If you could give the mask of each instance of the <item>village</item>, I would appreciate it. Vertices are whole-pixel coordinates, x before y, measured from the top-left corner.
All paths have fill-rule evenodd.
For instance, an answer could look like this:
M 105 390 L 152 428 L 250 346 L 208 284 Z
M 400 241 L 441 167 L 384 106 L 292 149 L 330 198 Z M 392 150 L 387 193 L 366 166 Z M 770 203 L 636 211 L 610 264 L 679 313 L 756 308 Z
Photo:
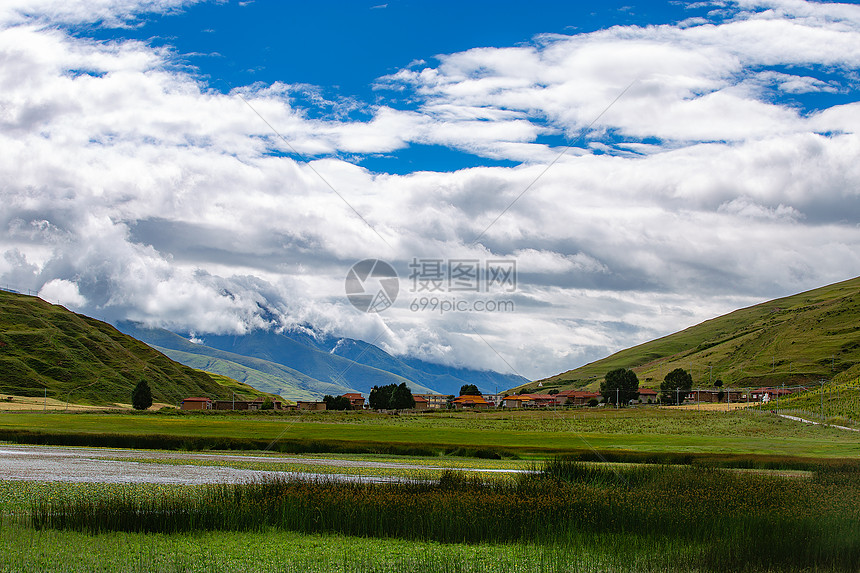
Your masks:
M 415 404 L 411 411 L 447 410 L 532 409 L 615 406 L 605 402 L 601 393 L 587 390 L 551 390 L 547 393 L 501 394 L 465 394 L 458 396 L 438 394 L 412 394 Z M 664 402 L 663 405 L 697 404 L 704 403 L 746 404 L 761 403 L 766 404 L 805 388 L 798 387 L 784 388 L 763 387 L 756 389 L 695 389 L 676 397 L 677 403 Z M 204 397 L 190 397 L 183 400 L 179 406 L 181 410 L 249 411 L 278 410 L 324 411 L 328 409 L 326 401 L 283 401 L 260 397 L 253 400 L 234 399 L 230 400 L 215 400 Z M 637 400 L 631 400 L 627 406 L 660 404 L 659 392 L 649 388 L 639 388 Z M 340 396 L 349 402 L 348 410 L 361 410 L 370 409 L 362 393 L 347 393 Z

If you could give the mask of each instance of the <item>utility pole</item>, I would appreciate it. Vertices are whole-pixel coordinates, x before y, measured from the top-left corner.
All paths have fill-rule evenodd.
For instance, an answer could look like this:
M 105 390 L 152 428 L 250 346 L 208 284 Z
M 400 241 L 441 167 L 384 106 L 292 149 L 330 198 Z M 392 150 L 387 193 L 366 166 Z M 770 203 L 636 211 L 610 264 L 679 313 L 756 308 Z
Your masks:
M 679 389 L 680 388 L 676 387 L 676 406 L 680 405 L 679 404 L 678 393 L 679 395 Z
M 616 388 L 616 408 L 617 410 L 620 406 L 619 405 L 619 388 Z

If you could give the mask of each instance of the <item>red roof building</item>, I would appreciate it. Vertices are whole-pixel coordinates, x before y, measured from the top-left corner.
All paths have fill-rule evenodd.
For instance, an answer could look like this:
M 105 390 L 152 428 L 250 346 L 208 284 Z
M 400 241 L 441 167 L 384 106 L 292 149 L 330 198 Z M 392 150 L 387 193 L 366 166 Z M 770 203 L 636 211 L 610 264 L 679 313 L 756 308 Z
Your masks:
M 556 394 L 556 400 L 558 404 L 584 405 L 588 404 L 593 399 L 600 400 L 601 394 L 598 392 L 583 390 L 565 390 Z
M 350 400 L 351 408 L 355 410 L 359 410 L 364 408 L 365 398 L 359 393 L 347 393 L 342 396 Z
M 183 410 L 205 410 L 212 409 L 213 405 L 213 401 L 211 399 L 203 397 L 190 397 L 183 400 L 180 407 Z

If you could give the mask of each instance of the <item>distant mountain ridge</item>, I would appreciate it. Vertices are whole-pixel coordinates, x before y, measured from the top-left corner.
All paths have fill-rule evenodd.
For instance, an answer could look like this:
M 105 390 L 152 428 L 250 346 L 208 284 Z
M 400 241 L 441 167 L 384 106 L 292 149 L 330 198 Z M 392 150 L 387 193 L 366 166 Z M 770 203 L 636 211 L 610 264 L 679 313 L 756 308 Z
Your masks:
M 528 381 L 522 377 L 432 364 L 418 359 L 400 359 L 367 342 L 318 334 L 303 330 L 297 330 L 280 333 L 257 331 L 244 335 L 203 335 L 203 344 L 192 343 L 187 338 L 166 330 L 146 328 L 130 322 L 122 322 L 117 325 L 119 329 L 155 347 L 180 362 L 227 375 L 269 392 L 279 393 L 284 397 L 301 399 L 318 398 L 325 394 L 341 394 L 352 391 L 367 394 L 374 385 L 407 383 L 414 393 L 457 394 L 463 384 L 474 384 L 488 392 L 521 384 Z
M 298 341 L 311 339 L 316 348 L 334 354 L 371 366 L 397 374 L 448 395 L 458 393 L 461 386 L 468 384 L 474 384 L 485 393 L 493 393 L 527 382 L 526 378 L 513 374 L 505 374 L 492 371 L 442 365 L 411 357 L 395 357 L 376 346 L 361 340 L 328 336 L 313 337 L 303 332 L 292 331 L 283 334 Z
M 603 359 L 528 385 L 532 387 L 540 383 L 543 388 L 595 387 L 607 372 L 616 368 L 633 368 L 643 387 L 657 387 L 668 372 L 675 368 L 682 368 L 692 373 L 695 386 L 711 386 L 717 379 L 733 387 L 752 387 L 817 383 L 821 379 L 839 379 L 860 374 L 860 277 L 737 310 L 670 335 L 621 351 Z

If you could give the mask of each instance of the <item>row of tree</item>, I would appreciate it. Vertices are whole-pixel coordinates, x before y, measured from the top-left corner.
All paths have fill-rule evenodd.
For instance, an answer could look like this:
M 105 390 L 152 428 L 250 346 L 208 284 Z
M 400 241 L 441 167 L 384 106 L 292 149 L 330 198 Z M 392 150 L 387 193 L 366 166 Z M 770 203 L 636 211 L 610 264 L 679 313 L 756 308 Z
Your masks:
M 369 394 L 368 403 L 371 409 L 378 410 L 398 410 L 415 408 L 415 401 L 411 391 L 405 382 L 398 385 L 390 384 L 380 387 L 375 385 Z
M 605 402 L 613 404 L 627 404 L 639 398 L 639 380 L 635 373 L 630 369 L 618 368 L 607 373 L 600 387 L 600 392 Z M 661 383 L 659 398 L 662 403 L 667 404 L 681 403 L 692 388 L 692 376 L 682 368 L 676 368 L 667 374 Z

